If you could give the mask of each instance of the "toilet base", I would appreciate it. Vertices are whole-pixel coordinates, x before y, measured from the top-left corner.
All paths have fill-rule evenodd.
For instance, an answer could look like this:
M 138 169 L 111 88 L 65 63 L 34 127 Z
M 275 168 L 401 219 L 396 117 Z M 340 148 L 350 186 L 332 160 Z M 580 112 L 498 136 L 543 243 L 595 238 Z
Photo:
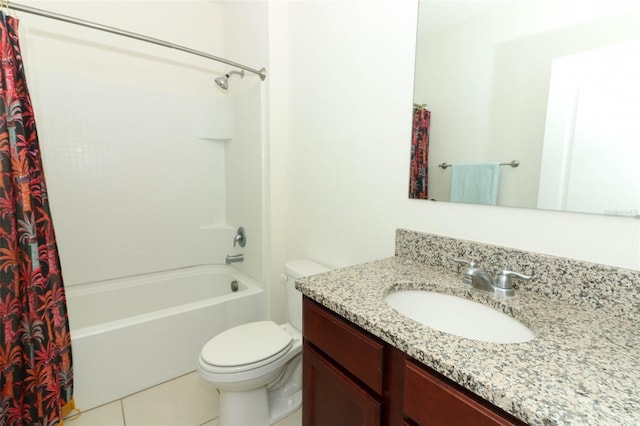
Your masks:
M 218 426 L 269 426 L 281 420 L 294 412 L 301 406 L 302 400 L 302 391 L 300 390 L 291 395 L 283 394 L 277 391 L 268 393 L 265 387 L 253 390 L 241 392 L 230 392 L 220 391 L 219 402 L 219 406 L 220 414 L 218 420 Z
M 291 414 L 301 407 L 302 403 L 302 392 L 301 390 L 290 396 L 275 398 L 270 398 L 271 404 L 270 403 L 271 409 L 270 424 L 273 424 L 283 419 Z
M 220 391 L 219 402 L 220 415 L 218 421 L 218 426 L 237 426 L 241 425 L 252 426 L 265 426 L 270 424 L 270 412 L 266 387 L 262 387 L 254 390 L 240 392 Z
M 295 359 L 291 361 L 283 373 L 282 379 L 285 383 L 274 389 L 268 391 L 269 404 L 271 411 L 271 422 L 272 424 L 286 417 L 300 407 L 302 403 L 302 358 L 299 354 Z

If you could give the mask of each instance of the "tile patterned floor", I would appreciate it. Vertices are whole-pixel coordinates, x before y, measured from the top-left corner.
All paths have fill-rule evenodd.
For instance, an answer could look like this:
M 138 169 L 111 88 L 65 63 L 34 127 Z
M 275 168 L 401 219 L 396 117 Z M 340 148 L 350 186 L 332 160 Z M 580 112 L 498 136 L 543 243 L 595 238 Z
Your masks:
M 84 412 L 78 418 L 65 420 L 65 426 L 217 426 L 218 409 L 217 405 L 218 393 L 211 385 L 200 378 L 195 371 L 194 372 L 173 380 L 94 409 Z M 301 411 L 299 410 L 288 417 L 279 422 L 274 426 L 301 426 Z

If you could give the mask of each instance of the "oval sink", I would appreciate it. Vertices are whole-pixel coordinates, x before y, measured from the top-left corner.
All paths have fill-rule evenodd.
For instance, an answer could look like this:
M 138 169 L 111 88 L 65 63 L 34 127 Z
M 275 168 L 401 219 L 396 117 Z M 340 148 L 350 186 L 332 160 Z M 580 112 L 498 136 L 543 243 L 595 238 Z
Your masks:
M 385 298 L 386 303 L 401 314 L 429 327 L 448 333 L 473 340 L 496 343 L 522 343 L 533 339 L 535 335 L 530 329 L 512 317 L 483 304 L 458 297 L 434 292 L 414 290 L 406 290 L 392 293 Z

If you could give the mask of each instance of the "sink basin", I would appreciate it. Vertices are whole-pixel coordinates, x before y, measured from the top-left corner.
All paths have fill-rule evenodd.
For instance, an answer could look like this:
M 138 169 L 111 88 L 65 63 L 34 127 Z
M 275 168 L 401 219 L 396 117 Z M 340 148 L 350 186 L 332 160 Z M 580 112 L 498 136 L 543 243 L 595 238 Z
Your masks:
M 451 334 L 474 340 L 495 343 L 522 343 L 533 339 L 535 335 L 531 330 L 514 318 L 486 305 L 455 296 L 434 292 L 414 290 L 392 292 L 385 299 L 386 303 L 401 314 L 429 327 Z

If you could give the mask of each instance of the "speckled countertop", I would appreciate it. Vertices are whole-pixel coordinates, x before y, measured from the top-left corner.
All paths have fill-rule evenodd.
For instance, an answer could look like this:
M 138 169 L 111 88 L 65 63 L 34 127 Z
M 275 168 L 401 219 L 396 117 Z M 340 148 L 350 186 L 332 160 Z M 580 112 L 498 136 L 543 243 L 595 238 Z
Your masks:
M 520 419 L 532 425 L 567 424 L 578 425 L 640 425 L 640 325 L 636 318 L 626 315 L 614 315 L 609 311 L 525 290 L 517 290 L 515 297 L 503 299 L 469 288 L 461 283 L 461 274 L 431 267 L 402 256 L 397 256 L 301 279 L 295 284 L 302 293 Z M 518 319 L 535 332 L 536 338 L 526 343 L 498 344 L 475 341 L 431 329 L 399 314 L 384 302 L 384 296 L 398 289 L 425 289 L 459 296 L 487 304 Z

